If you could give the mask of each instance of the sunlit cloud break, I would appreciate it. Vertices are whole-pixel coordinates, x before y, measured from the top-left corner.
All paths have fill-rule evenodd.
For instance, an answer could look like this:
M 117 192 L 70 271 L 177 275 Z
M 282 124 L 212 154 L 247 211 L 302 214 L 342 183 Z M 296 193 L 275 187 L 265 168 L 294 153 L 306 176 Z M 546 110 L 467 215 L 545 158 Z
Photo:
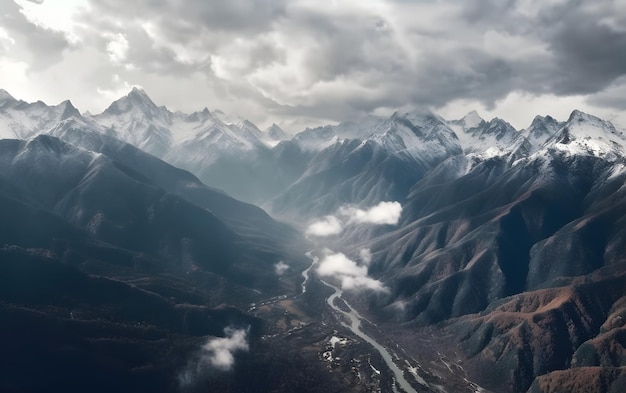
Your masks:
M 234 354 L 239 351 L 248 351 L 249 347 L 248 340 L 249 327 L 246 329 L 236 329 L 229 327 L 224 329 L 225 337 L 214 337 L 209 339 L 201 348 L 198 358 L 188 366 L 184 372 L 179 375 L 179 381 L 182 386 L 189 386 L 193 384 L 206 372 L 210 369 L 216 369 L 222 371 L 228 371 L 234 366 L 235 360 Z
M 368 276 L 368 270 L 367 266 L 361 265 L 352 260 L 342 253 L 326 254 L 319 263 L 317 270 L 318 274 L 323 277 L 332 277 L 340 280 L 342 289 L 347 290 L 362 290 L 367 289 L 379 292 L 388 292 L 388 289 L 379 281 Z M 368 251 L 361 250 L 361 258 L 365 264 L 364 254 L 371 256 Z
M 383 201 L 368 209 L 361 209 L 354 206 L 344 206 L 340 207 L 335 215 L 328 215 L 310 224 L 306 231 L 306 236 L 322 237 L 326 237 L 340 234 L 347 224 L 395 225 L 399 223 L 400 218 L 402 211 L 402 206 L 399 202 L 393 201 Z

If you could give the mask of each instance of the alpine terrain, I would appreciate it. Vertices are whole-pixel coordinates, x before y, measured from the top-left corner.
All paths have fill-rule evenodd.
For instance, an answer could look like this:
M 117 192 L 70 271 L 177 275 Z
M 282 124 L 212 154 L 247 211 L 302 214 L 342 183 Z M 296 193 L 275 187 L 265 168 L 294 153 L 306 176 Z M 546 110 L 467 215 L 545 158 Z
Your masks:
M 174 112 L 153 102 L 145 91 L 135 88 L 99 114 L 83 114 L 67 100 L 53 107 L 42 102 L 26 103 L 0 89 L 0 328 L 1 352 L 0 391 L 329 392 L 508 392 L 512 393 L 619 392 L 626 391 L 626 131 L 593 115 L 573 110 L 567 120 L 540 115 L 520 131 L 501 118 L 484 119 L 474 110 L 461 119 L 446 119 L 428 110 L 397 111 L 390 116 L 368 116 L 289 134 L 275 124 L 263 130 L 248 120 L 205 108 L 193 113 Z

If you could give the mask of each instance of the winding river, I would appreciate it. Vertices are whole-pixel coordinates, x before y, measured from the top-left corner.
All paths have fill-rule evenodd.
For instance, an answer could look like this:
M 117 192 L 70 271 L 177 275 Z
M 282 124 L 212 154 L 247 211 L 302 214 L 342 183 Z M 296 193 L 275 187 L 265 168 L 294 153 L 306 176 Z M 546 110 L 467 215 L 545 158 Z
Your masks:
M 408 393 L 416 393 L 416 391 L 408 382 L 404 377 L 402 370 L 394 363 L 392 354 L 383 346 L 370 336 L 361 330 L 361 321 L 365 319 L 344 300 L 344 302 L 349 309 L 349 313 L 336 306 L 334 302 L 336 298 L 341 298 L 343 291 L 339 288 L 322 280 L 319 280 L 325 285 L 333 289 L 334 293 L 327 298 L 327 303 L 332 309 L 348 318 L 350 324 L 341 323 L 355 334 L 373 346 L 378 351 L 393 374 L 395 380 L 399 385 L 402 390 Z M 306 285 L 308 282 L 311 268 L 318 262 L 319 258 L 312 255 L 309 251 L 306 256 L 311 258 L 312 262 L 311 266 L 302 272 L 304 279 L 302 286 L 302 293 L 306 293 Z M 393 389 L 396 393 L 398 392 L 394 383 Z

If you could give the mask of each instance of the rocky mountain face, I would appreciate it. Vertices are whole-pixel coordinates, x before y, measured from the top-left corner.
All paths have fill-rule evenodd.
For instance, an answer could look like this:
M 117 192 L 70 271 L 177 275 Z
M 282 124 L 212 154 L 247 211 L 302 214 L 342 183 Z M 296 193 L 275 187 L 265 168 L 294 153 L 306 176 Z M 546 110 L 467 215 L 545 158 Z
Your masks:
M 455 358 L 471 379 L 493 392 L 623 391 L 626 354 L 623 343 L 626 296 L 626 134 L 611 123 L 575 110 L 565 122 L 538 115 L 526 130 L 517 130 L 503 119 L 484 120 L 475 112 L 451 122 L 427 111 L 396 113 L 388 117 L 371 116 L 345 123 L 305 130 L 291 137 L 275 125 L 264 131 L 248 121 L 206 109 L 192 114 L 172 112 L 153 103 L 144 91 L 135 89 L 97 116 L 82 116 L 68 101 L 55 107 L 18 101 L 3 91 L 0 95 L 0 135 L 8 139 L 0 140 L 0 191 L 4 216 L 11 225 L 0 230 L 5 275 L 20 278 L 2 285 L 3 312 L 18 322 L 3 329 L 17 329 L 44 315 L 62 326 L 76 326 L 75 315 L 92 315 L 102 304 L 113 313 L 109 323 L 145 351 L 166 351 L 165 347 L 147 345 L 171 334 L 190 346 L 194 334 L 219 334 L 228 321 L 253 326 L 261 322 L 234 308 L 218 308 L 222 302 L 241 307 L 260 298 L 258 292 L 271 295 L 293 291 L 299 284 L 305 242 L 293 229 L 277 222 L 258 207 L 232 199 L 229 194 L 264 206 L 272 214 L 303 230 L 315 219 L 371 207 L 383 201 L 398 202 L 403 208 L 397 225 L 368 226 L 353 217 L 345 219 L 335 237 L 316 240 L 319 246 L 331 245 L 356 261 L 368 249 L 367 273 L 388 291 L 346 293 L 346 297 L 364 314 L 390 330 L 397 331 L 410 356 L 420 357 L 419 339 L 423 331 L 437 331 L 441 351 Z M 140 303 L 151 303 L 167 317 L 141 316 L 152 327 L 140 329 L 124 310 L 136 303 L 87 296 L 82 304 L 66 302 L 92 286 L 97 293 L 121 292 Z M 29 271 L 41 271 L 69 283 L 65 290 L 40 284 L 39 295 L 24 290 Z M 274 267 L 279 260 L 293 264 L 286 276 L 278 277 Z M 174 366 L 162 364 L 145 374 L 155 375 Z M 63 321 L 50 317 L 54 309 L 64 316 Z M 85 355 L 79 350 L 69 364 Z
M 27 139 L 0 139 L 0 213 L 3 223 L 0 229 L 0 306 L 2 346 L 3 379 L 0 385 L 3 391 L 84 390 L 96 391 L 129 390 L 180 391 L 179 377 L 208 336 L 228 337 L 228 328 L 242 328 L 251 344 L 260 338 L 262 320 L 242 312 L 254 301 L 293 292 L 300 272 L 307 266 L 305 241 L 292 229 L 271 219 L 263 210 L 234 199 L 201 183 L 196 177 L 111 136 L 90 129 L 91 123 L 77 116 L 60 122 L 50 132 Z M 274 265 L 280 262 L 289 268 L 278 276 Z
M 559 129 L 534 140 L 546 140 L 539 146 L 531 146 L 523 156 L 515 147 L 507 153 L 492 156 L 471 153 L 446 160 L 414 185 L 404 204 L 400 228 L 365 241 L 354 235 L 348 237 L 354 251 L 367 247 L 374 253 L 369 270 L 392 289 L 387 299 L 377 301 L 377 310 L 383 310 L 381 319 L 401 322 L 410 330 L 437 323 L 452 336 L 466 356 L 465 368 L 485 387 L 497 391 L 561 391 L 558 386 L 576 386 L 577 391 L 604 391 L 593 382 L 605 377 L 607 386 L 623 387 L 618 368 L 623 366 L 622 344 L 615 340 L 621 328 L 622 304 L 626 298 L 626 281 L 624 275 L 624 181 L 624 135 L 608 123 L 576 110 Z M 564 382 L 562 370 L 574 370 L 586 367 L 591 378 L 586 382 L 579 377 L 573 385 Z M 537 130 L 540 119 L 536 119 L 530 131 Z

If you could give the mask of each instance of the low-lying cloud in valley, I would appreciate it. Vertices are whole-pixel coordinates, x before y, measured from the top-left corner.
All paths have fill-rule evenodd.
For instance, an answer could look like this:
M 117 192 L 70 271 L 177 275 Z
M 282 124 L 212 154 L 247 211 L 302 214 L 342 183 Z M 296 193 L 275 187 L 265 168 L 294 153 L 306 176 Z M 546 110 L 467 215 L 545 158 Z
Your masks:
M 372 259 L 372 255 L 370 249 L 366 248 L 360 250 L 359 255 L 360 259 L 363 264 L 368 265 L 370 264 Z
M 198 355 L 179 376 L 179 381 L 182 386 L 188 386 L 192 385 L 210 369 L 215 369 L 221 371 L 228 371 L 234 366 L 235 360 L 234 353 L 241 351 L 248 351 L 249 347 L 248 340 L 249 327 L 246 329 L 236 329 L 229 327 L 224 330 L 225 337 L 215 337 L 211 338 L 202 346 Z
M 274 265 L 274 269 L 276 274 L 279 276 L 283 275 L 289 268 L 289 265 L 288 265 L 282 261 L 280 261 Z
M 339 214 L 348 219 L 349 223 L 384 225 L 394 225 L 398 224 L 402 211 L 402 207 L 400 203 L 395 201 L 391 202 L 386 202 L 384 201 L 375 206 L 365 210 L 354 207 L 343 207 L 339 209 Z
M 355 262 L 342 253 L 329 253 L 322 258 L 317 268 L 317 273 L 323 277 L 330 277 L 338 279 L 341 283 L 342 290 L 360 290 L 367 289 L 379 292 L 387 292 L 388 290 L 381 282 L 368 276 L 368 270 L 367 265 L 371 260 L 371 254 L 368 249 L 364 249 L 360 252 L 362 264 Z
M 376 205 L 367 209 L 363 209 L 353 206 L 344 206 L 340 207 L 335 215 L 328 215 L 310 224 L 306 231 L 306 236 L 323 237 L 327 237 L 340 234 L 347 224 L 397 225 L 399 221 L 402 211 L 402 205 L 396 201 L 382 201 Z
M 306 229 L 306 236 L 327 237 L 340 234 L 347 225 L 398 225 L 402 211 L 402 205 L 395 201 L 383 201 L 374 206 L 366 209 L 348 205 L 340 207 L 335 215 L 330 215 L 314 222 Z M 331 277 L 339 280 L 343 290 L 372 290 L 378 292 L 389 292 L 387 288 L 379 281 L 368 276 L 368 267 L 373 259 L 370 249 L 364 248 L 359 251 L 359 262 L 354 261 L 342 253 L 334 253 L 327 249 L 325 255 L 321 260 L 317 268 L 317 273 L 322 277 Z
M 343 229 L 343 223 L 335 216 L 330 215 L 325 217 L 310 224 L 306 231 L 306 235 L 317 237 L 326 237 L 340 234 Z

